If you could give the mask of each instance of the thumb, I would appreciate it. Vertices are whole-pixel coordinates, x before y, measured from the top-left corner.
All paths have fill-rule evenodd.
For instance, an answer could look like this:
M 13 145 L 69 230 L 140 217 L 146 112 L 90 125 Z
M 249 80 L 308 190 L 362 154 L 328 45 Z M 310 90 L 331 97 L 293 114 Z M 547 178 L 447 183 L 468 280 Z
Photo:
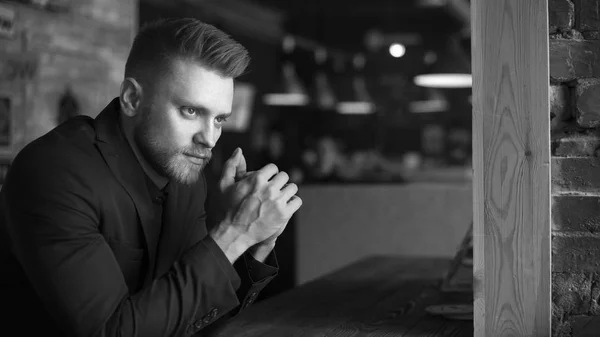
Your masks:
M 242 178 L 244 178 L 247 172 L 247 167 L 246 160 L 242 152 L 241 148 L 237 148 L 239 149 L 239 151 L 238 155 L 239 159 L 238 163 L 236 167 L 235 178 L 236 181 Z
M 241 158 L 243 158 L 240 148 L 236 148 L 232 155 L 224 164 L 222 175 L 220 181 L 220 185 L 221 189 L 227 188 L 235 182 L 236 174 L 238 170 L 238 166 L 240 166 Z M 245 158 L 243 161 L 244 169 L 245 171 Z

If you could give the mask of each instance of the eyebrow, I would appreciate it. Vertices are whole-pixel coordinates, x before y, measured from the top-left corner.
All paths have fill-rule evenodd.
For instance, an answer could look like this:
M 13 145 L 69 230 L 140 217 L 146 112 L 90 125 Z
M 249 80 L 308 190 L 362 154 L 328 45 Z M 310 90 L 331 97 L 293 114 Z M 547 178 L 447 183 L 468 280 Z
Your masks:
M 192 103 L 182 98 L 178 98 L 179 104 L 180 105 L 196 109 L 200 111 L 207 112 L 211 113 L 210 112 L 211 110 L 202 105 Z M 229 111 L 229 112 L 217 114 L 216 118 L 227 118 L 231 116 L 233 111 Z

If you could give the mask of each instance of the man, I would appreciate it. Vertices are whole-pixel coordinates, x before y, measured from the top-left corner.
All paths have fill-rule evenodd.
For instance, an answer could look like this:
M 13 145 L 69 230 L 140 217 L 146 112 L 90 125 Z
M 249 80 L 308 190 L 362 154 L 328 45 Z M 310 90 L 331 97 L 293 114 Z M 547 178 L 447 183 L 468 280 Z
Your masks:
M 207 233 L 205 218 L 206 183 L 202 172 L 221 133 L 221 126 L 231 112 L 234 80 L 249 64 L 246 50 L 222 32 L 195 19 L 173 19 L 156 22 L 140 30 L 131 49 L 119 95 L 94 119 L 82 116 L 73 118 L 25 147 L 15 158 L 0 195 L 0 241 L 2 329 L 20 336 L 191 336 L 222 317 L 232 315 L 250 304 L 277 272 L 276 259 L 272 250 L 289 219 L 301 205 L 296 186 L 288 183 L 288 176 L 271 163 L 255 172 L 247 172 L 243 152 L 238 148 L 225 164 L 219 186 L 225 204 L 226 216 Z

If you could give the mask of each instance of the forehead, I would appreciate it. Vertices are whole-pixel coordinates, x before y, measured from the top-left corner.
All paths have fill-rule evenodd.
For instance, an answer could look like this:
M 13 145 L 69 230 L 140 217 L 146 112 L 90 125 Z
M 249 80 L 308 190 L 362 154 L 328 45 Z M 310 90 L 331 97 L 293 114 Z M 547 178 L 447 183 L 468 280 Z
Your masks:
M 182 100 L 186 103 L 196 106 L 202 106 L 216 113 L 226 113 L 231 111 L 234 84 L 232 78 L 222 76 L 215 71 L 208 69 L 197 62 L 179 59 L 175 59 L 170 62 L 168 68 L 158 80 L 158 85 L 159 89 L 175 100 Z

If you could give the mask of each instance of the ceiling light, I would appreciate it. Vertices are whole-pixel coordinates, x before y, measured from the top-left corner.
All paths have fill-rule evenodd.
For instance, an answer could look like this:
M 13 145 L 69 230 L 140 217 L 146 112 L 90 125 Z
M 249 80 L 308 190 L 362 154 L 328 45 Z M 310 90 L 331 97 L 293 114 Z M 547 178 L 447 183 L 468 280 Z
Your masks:
M 304 94 L 296 93 L 271 93 L 263 96 L 263 103 L 267 105 L 276 106 L 300 106 L 307 105 L 309 102 L 308 96 Z
M 420 7 L 426 8 L 431 7 L 442 7 L 446 5 L 448 1 L 446 0 L 421 0 L 417 1 L 417 6 Z
M 447 101 L 441 100 L 433 100 L 431 101 L 419 101 L 411 102 L 409 108 L 412 113 L 424 113 L 441 112 L 447 110 L 448 106 Z
M 425 74 L 417 75 L 414 79 L 414 83 L 419 86 L 435 88 L 468 88 L 472 87 L 472 78 L 471 74 L 461 73 L 434 73 L 430 74 Z
M 375 112 L 375 106 L 367 89 L 367 86 L 363 71 L 366 60 L 364 56 L 358 53 L 352 60 L 353 68 L 350 72 L 350 78 L 343 81 L 339 86 L 340 92 L 339 102 L 336 105 L 336 110 L 341 114 L 369 114 Z
M 367 114 L 371 114 L 375 112 L 375 108 L 374 104 L 367 102 L 339 102 L 337 105 L 337 109 L 338 113 L 343 114 L 358 115 Z
M 406 50 L 405 46 L 399 43 L 392 43 L 389 48 L 389 52 L 393 57 L 398 58 L 399 58 L 405 55 Z
M 426 65 L 430 65 L 436 62 L 437 60 L 437 54 L 433 51 L 427 51 L 424 56 L 424 62 Z
M 415 113 L 427 113 L 442 112 L 448 110 L 449 104 L 445 96 L 440 90 L 432 88 L 420 88 L 421 93 L 417 100 L 410 102 L 409 107 L 410 112 Z
M 434 63 L 427 65 L 422 73 L 414 77 L 414 83 L 419 86 L 433 88 L 468 88 L 472 87 L 472 78 L 470 61 L 467 54 L 460 48 L 459 42 L 455 35 L 446 39 L 446 44 L 443 51 Z M 427 56 L 424 60 L 427 61 Z
M 282 42 L 283 56 L 282 54 L 283 62 L 279 81 L 274 86 L 274 92 L 267 93 L 263 97 L 263 103 L 267 105 L 280 106 L 300 106 L 307 105 L 310 100 L 307 91 L 304 86 L 298 75 L 294 64 L 291 59 L 291 55 L 295 47 L 295 42 L 294 38 L 290 36 L 285 36 Z

